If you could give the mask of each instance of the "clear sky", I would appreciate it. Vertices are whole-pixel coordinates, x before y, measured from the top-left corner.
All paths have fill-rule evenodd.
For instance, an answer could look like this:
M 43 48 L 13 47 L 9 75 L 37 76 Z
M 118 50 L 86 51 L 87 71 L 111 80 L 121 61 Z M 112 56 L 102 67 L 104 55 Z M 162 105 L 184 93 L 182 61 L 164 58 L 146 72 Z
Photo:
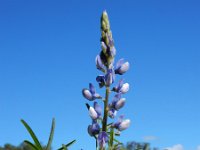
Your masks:
M 153 146 L 157 146 L 161 148 L 181 144 L 187 150 L 196 150 L 200 142 L 200 18 L 200 1 L 196 0 L 118 0 L 112 1 L 104 0 L 100 1 L 88 0 L 32 1 L 12 0 L 0 0 L 0 145 L 7 143 L 17 144 L 30 137 L 20 122 L 21 117 L 29 123 L 43 143 L 47 142 L 52 117 L 56 117 L 56 127 L 53 148 L 58 148 L 61 144 L 77 138 L 77 143 L 70 148 L 76 150 L 81 148 L 88 150 L 94 149 L 94 141 L 87 133 L 87 127 L 90 121 L 85 105 L 87 101 L 82 97 L 81 90 L 91 82 L 97 87 L 95 79 L 100 72 L 96 70 L 94 60 L 100 49 L 100 17 L 103 10 L 107 10 L 109 16 L 117 53 L 116 60 L 122 57 L 130 62 L 131 66 L 130 70 L 124 77 L 131 87 L 129 93 L 125 96 L 128 102 L 120 113 L 131 119 L 132 123 L 130 128 L 122 133 L 120 140 L 124 142 L 133 140 L 142 141 L 149 139 Z M 98 93 L 105 93 L 98 89 Z

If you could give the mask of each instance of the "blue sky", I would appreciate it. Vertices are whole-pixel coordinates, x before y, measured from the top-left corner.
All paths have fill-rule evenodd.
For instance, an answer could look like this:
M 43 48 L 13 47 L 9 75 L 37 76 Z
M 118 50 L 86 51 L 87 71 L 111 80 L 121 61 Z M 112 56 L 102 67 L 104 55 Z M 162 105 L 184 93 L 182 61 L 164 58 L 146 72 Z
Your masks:
M 81 90 L 91 82 L 97 86 L 95 79 L 100 72 L 96 70 L 94 60 L 100 49 L 100 17 L 103 10 L 107 10 L 109 16 L 117 53 L 116 60 L 122 57 L 130 62 L 131 68 L 123 78 L 132 85 L 129 92 L 126 96 L 127 104 L 120 113 L 131 119 L 132 123 L 130 128 L 122 133 L 120 140 L 124 142 L 133 140 L 142 141 L 149 138 L 152 145 L 162 148 L 180 144 L 187 150 L 196 150 L 200 142 L 200 113 L 199 109 L 200 103 L 200 26 L 200 2 L 196 0 L 157 0 L 147 1 L 131 0 L 105 1 L 80 0 L 40 1 L 14 1 L 0 1 L 0 121 L 0 145 L 7 143 L 18 144 L 24 140 L 30 138 L 20 121 L 21 117 L 29 123 L 43 143 L 47 142 L 52 117 L 56 117 L 56 128 L 53 147 L 58 148 L 61 144 L 77 138 L 77 143 L 70 148 L 77 150 L 81 148 L 88 149 L 94 149 L 94 141 L 87 133 L 86 129 L 90 121 L 85 105 L 87 101 L 82 97 Z M 98 89 L 98 92 L 103 94 L 103 91 Z

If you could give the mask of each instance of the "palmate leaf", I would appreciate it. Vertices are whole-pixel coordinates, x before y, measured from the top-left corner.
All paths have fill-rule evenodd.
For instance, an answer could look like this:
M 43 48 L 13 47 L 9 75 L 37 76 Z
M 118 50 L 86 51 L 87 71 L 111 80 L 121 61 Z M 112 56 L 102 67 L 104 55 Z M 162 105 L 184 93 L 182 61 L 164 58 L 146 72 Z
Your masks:
M 46 150 L 50 150 L 51 148 L 51 146 L 54 134 L 55 126 L 55 118 L 53 118 L 52 123 L 51 129 L 48 142 L 46 149 Z
M 37 147 L 37 150 L 43 150 L 43 149 L 38 139 L 33 131 L 27 123 L 22 119 L 21 120 L 21 121 L 29 133 L 33 140 L 35 144 L 35 147 Z
M 39 150 L 34 144 L 27 140 L 24 140 L 24 144 L 25 143 L 29 146 L 30 146 L 32 150 Z
M 69 149 L 67 148 L 76 142 L 76 140 L 74 140 L 72 141 L 58 149 L 59 150 L 64 150 Z

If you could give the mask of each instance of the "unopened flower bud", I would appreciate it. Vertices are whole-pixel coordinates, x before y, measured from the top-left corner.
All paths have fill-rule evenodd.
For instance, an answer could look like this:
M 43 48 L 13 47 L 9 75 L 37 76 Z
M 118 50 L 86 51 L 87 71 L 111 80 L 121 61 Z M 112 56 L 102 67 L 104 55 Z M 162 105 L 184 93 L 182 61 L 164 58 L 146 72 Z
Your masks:
M 101 70 L 101 71 L 105 72 L 105 66 L 103 64 L 101 59 L 99 55 L 97 55 L 95 60 L 97 69 Z

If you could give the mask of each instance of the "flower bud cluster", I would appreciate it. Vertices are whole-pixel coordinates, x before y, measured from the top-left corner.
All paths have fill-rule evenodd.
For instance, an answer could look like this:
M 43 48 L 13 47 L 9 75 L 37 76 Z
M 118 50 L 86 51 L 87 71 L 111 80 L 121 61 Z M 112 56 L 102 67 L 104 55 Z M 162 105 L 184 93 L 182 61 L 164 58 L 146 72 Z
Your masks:
M 114 42 L 112 37 L 112 33 L 110 29 L 110 25 L 107 13 L 104 11 L 101 18 L 101 51 L 99 55 L 97 55 L 95 60 L 96 64 L 96 68 L 102 72 L 102 74 L 97 76 L 96 80 L 100 88 L 105 87 L 106 91 L 105 98 L 104 98 L 97 93 L 93 84 L 89 83 L 89 88 L 84 88 L 82 91 L 83 96 L 90 101 L 94 101 L 92 106 L 86 104 L 89 114 L 91 118 L 92 122 L 88 127 L 88 131 L 89 135 L 95 138 L 98 143 L 98 147 L 100 150 L 105 149 L 107 143 L 112 146 L 113 138 L 111 138 L 111 132 L 113 137 L 116 131 L 117 133 L 122 131 L 128 128 L 130 124 L 130 120 L 128 119 L 124 120 L 122 115 L 119 117 L 118 121 L 114 121 L 108 125 L 107 121 L 109 116 L 111 119 L 115 119 L 117 112 L 125 105 L 126 99 L 122 96 L 129 91 L 129 84 L 124 82 L 122 78 L 117 84 L 117 85 L 111 88 L 112 84 L 116 81 L 116 75 L 122 75 L 128 71 L 129 67 L 129 62 L 125 62 L 124 59 L 120 59 L 114 66 L 114 59 L 116 54 L 116 50 L 114 46 Z M 112 101 L 109 101 L 109 95 L 110 91 L 115 93 Z M 104 109 L 101 108 L 100 104 L 98 104 L 103 102 L 104 105 Z M 99 103 L 96 100 L 99 99 Z

